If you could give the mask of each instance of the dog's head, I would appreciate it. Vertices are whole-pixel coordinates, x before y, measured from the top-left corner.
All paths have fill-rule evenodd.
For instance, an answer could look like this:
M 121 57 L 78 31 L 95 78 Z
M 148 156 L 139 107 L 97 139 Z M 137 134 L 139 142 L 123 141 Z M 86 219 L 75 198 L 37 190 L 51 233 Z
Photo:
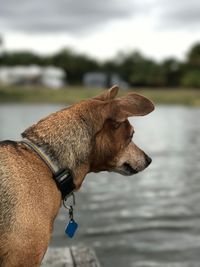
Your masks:
M 109 90 L 94 98 L 92 101 L 99 101 L 97 110 L 95 115 L 99 122 L 101 122 L 101 126 L 94 135 L 91 155 L 90 156 L 90 171 L 94 172 L 105 171 L 103 170 L 117 172 L 123 175 L 132 175 L 143 170 L 151 163 L 151 159 L 139 148 L 133 143 L 134 127 L 128 122 L 128 117 L 135 116 L 142 116 L 146 115 L 154 110 L 154 106 L 151 101 L 143 96 L 133 93 L 131 93 L 124 97 L 116 98 L 115 97 L 118 91 L 118 87 L 114 86 Z
M 133 143 L 132 139 L 134 132 L 133 126 L 128 122 L 128 117 L 135 116 L 143 116 L 153 111 L 154 107 L 151 101 L 144 97 L 135 93 L 131 93 L 124 97 L 115 98 L 118 92 L 118 87 L 114 86 L 100 95 L 90 99 L 83 101 L 50 115 L 27 129 L 22 135 L 43 149 L 56 163 L 61 169 L 66 168 L 70 168 L 74 173 L 74 182 L 77 189 L 80 187 L 85 177 L 88 172 L 113 171 L 125 175 L 131 175 L 141 171 L 149 165 L 151 160 L 146 154 Z

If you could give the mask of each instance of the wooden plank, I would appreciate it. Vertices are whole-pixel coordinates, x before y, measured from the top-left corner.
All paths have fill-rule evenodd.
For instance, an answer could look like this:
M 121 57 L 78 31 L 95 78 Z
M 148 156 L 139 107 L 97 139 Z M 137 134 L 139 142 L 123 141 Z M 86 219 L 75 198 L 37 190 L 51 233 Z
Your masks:
M 70 248 L 66 247 L 62 248 L 48 248 L 47 253 L 46 253 L 41 266 L 44 267 L 74 267 L 74 263 L 72 257 Z
M 93 249 L 83 246 L 78 246 L 76 247 L 74 246 L 70 248 L 69 247 L 55 248 L 49 248 L 44 258 L 41 266 L 44 267 L 101 267 L 99 262 Z
M 100 264 L 95 253 L 93 249 L 83 246 L 80 246 L 76 247 L 72 247 L 71 249 L 72 257 L 75 263 L 75 266 L 78 267 L 100 267 Z

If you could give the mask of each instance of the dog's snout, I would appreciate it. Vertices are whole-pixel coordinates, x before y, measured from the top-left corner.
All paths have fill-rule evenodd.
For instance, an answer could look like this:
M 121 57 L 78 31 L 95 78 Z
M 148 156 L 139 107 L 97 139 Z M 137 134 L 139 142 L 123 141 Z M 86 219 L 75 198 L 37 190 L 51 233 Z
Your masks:
M 150 163 L 152 162 L 152 160 L 149 156 L 145 154 L 145 160 L 147 164 L 147 166 L 151 164 Z

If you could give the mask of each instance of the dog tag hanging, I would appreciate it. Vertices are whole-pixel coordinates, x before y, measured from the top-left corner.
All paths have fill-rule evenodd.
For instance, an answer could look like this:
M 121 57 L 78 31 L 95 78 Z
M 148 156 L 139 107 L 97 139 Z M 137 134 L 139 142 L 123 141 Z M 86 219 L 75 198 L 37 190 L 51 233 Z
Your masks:
M 63 204 L 66 209 L 68 209 L 69 213 L 69 221 L 67 226 L 65 230 L 66 235 L 67 235 L 71 238 L 73 237 L 78 227 L 78 225 L 75 221 L 73 217 L 73 206 L 75 206 L 75 196 L 73 192 L 70 196 L 72 196 L 73 200 L 73 204 L 69 206 L 70 205 L 66 205 L 67 199 L 69 198 L 65 198 L 63 201 Z
M 69 209 L 69 217 L 70 219 L 66 228 L 65 232 L 70 238 L 74 238 L 73 237 L 78 227 L 78 224 L 74 221 L 73 216 L 73 206 L 70 206 Z

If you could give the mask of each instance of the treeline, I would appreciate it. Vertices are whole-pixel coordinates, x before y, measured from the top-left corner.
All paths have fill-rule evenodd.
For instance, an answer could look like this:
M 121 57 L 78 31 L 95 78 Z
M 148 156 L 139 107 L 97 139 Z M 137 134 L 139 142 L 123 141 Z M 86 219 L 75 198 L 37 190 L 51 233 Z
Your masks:
M 146 57 L 139 52 L 121 53 L 117 54 L 115 58 L 106 61 L 102 63 L 95 59 L 76 53 L 69 49 L 63 50 L 53 55 L 47 56 L 42 56 L 28 51 L 14 52 L 5 52 L 0 55 L 0 66 L 28 65 L 35 64 L 43 66 L 51 65 L 63 68 L 67 75 L 67 79 L 70 84 L 82 84 L 83 75 L 88 72 L 95 72 L 116 73 L 131 86 L 152 87 L 191 87 L 200 88 L 200 43 L 197 43 L 190 48 L 187 54 L 185 61 L 180 61 L 175 58 L 168 58 L 160 62 L 156 62 L 155 60 Z

